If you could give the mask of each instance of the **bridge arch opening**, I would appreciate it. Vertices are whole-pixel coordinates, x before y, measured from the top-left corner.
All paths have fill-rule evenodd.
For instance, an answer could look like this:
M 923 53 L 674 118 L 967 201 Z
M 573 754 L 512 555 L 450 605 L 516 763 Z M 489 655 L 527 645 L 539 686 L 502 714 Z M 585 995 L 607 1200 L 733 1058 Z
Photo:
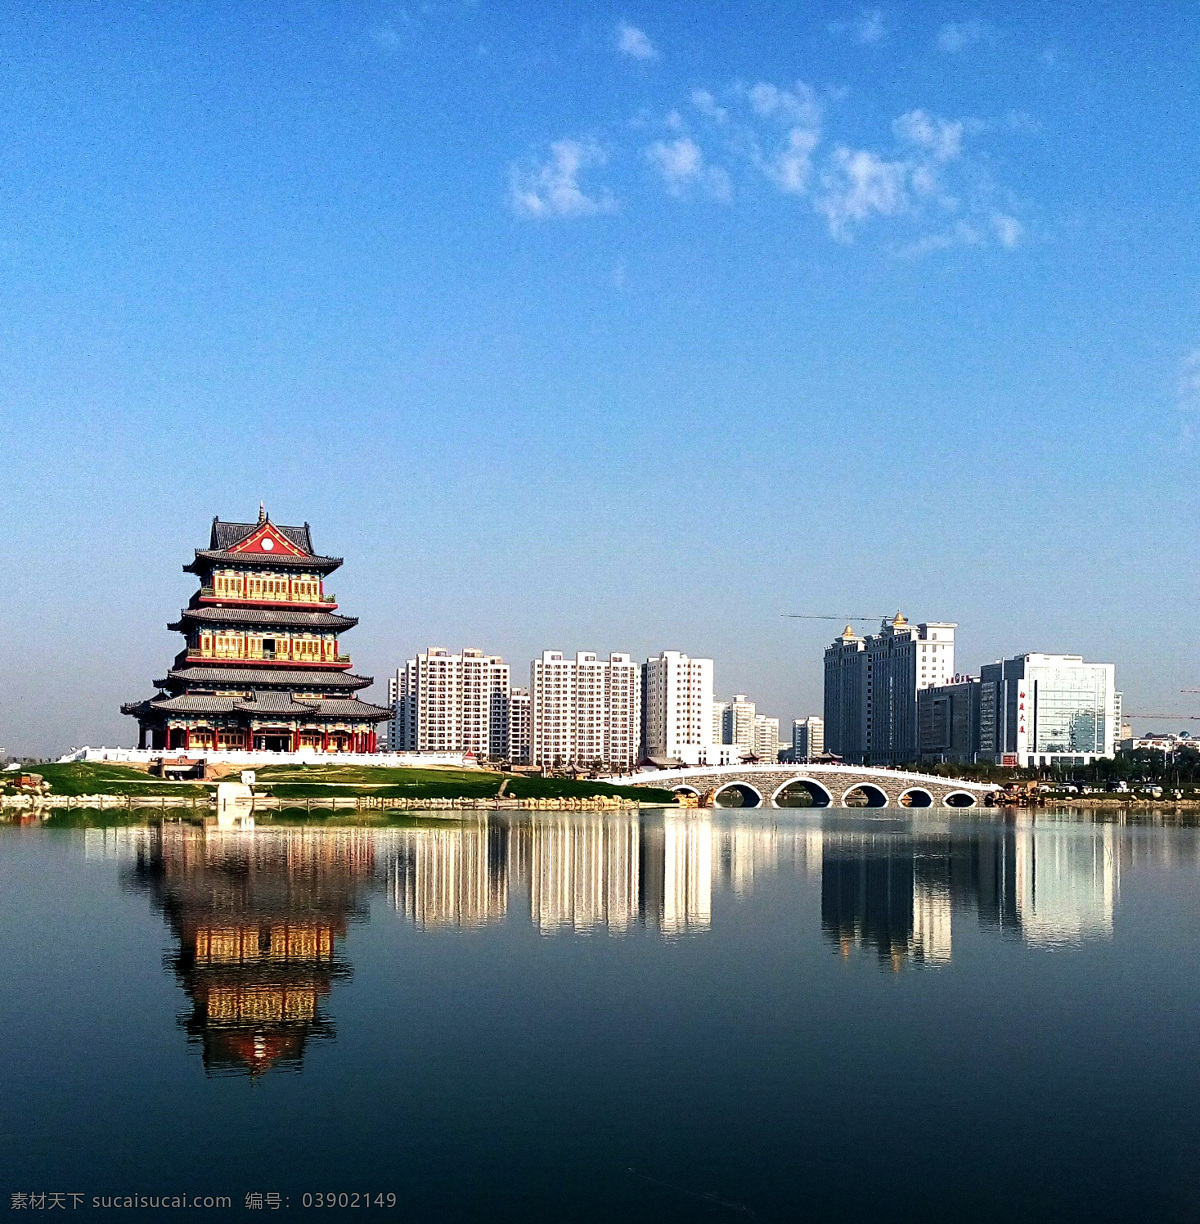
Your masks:
M 976 796 L 966 791 L 959 790 L 950 792 L 944 797 L 943 804 L 948 807 L 968 808 L 976 806 L 977 802 Z
M 919 787 L 911 787 L 902 793 L 899 798 L 899 803 L 903 806 L 917 808 L 926 808 L 934 805 L 933 795 L 926 789 Z
M 724 807 L 743 807 L 747 808 L 761 806 L 763 802 L 762 796 L 755 788 L 744 782 L 732 782 L 721 787 L 714 793 L 713 802 L 715 806 Z
M 833 795 L 823 786 L 811 778 L 795 778 L 787 781 L 777 789 L 772 797 L 772 804 L 781 807 L 827 807 L 833 805 Z
M 699 798 L 701 793 L 689 785 L 681 784 L 672 787 L 672 793 L 678 795 L 690 795 Z
M 879 787 L 870 783 L 860 783 L 850 788 L 843 794 L 841 803 L 843 807 L 883 807 L 888 805 L 888 795 Z

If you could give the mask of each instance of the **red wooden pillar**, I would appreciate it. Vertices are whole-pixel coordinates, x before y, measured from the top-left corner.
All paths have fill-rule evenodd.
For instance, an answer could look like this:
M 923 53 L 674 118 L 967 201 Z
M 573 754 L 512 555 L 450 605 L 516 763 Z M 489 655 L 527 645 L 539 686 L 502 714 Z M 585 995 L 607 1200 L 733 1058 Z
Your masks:
M 190 726 L 185 729 L 185 741 L 184 748 L 186 752 L 191 749 L 191 729 Z
M 300 734 L 298 729 L 294 729 L 292 735 L 292 743 L 291 750 L 294 754 L 299 751 L 300 743 Z
M 324 727 L 322 735 L 322 747 L 321 749 L 323 753 L 328 753 L 329 732 L 327 727 Z

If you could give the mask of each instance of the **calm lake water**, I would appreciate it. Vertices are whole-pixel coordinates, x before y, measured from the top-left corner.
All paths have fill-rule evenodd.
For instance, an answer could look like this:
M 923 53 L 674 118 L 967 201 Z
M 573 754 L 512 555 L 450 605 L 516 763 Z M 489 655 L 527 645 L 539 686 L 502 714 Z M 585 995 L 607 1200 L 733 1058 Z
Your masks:
M 601 815 L 543 813 L 383 830 L 343 828 L 0 830 L 0 1210 L 20 1194 L 64 1194 L 67 1211 L 129 1216 L 91 1202 L 130 1195 L 229 1196 L 230 1209 L 132 1212 L 141 1219 L 386 1218 L 409 1221 L 1106 1221 L 1200 1219 L 1200 844 L 1195 830 L 1029 815 L 734 810 Z M 397 1206 L 349 1207 L 354 1194 Z M 315 1206 L 328 1194 L 352 1196 L 334 1208 Z

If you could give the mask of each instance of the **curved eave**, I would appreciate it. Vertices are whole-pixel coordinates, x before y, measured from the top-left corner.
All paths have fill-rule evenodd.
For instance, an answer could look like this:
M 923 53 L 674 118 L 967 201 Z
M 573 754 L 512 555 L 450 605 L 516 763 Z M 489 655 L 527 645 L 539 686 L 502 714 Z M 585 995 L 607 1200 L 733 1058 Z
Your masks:
M 184 572 L 201 576 L 219 566 L 237 568 L 306 570 L 326 574 L 331 573 L 343 564 L 343 558 L 315 556 L 300 556 L 284 553 L 243 553 L 209 550 L 195 550 L 194 560 L 182 567 Z
M 166 679 L 154 681 L 155 686 L 176 691 L 196 687 L 215 688 L 219 687 L 243 689 L 252 691 L 257 688 L 280 688 L 304 691 L 335 690 L 354 691 L 374 684 L 374 678 L 336 670 L 306 672 L 257 670 L 240 668 L 209 668 L 199 665 L 187 667 L 171 668 Z
M 230 627 L 319 629 L 334 632 L 344 632 L 358 625 L 358 618 L 342 616 L 319 610 L 291 611 L 228 607 L 182 608 L 180 619 L 166 627 L 170 630 L 183 633 L 185 623 Z M 276 616 L 262 615 L 272 611 Z
M 188 667 L 203 667 L 236 661 L 239 669 L 257 672 L 283 671 L 310 674 L 332 674 L 336 672 L 348 672 L 352 665 L 349 661 L 335 664 L 325 661 L 307 664 L 300 660 L 278 659 L 261 659 L 216 660 L 200 656 L 189 656 L 186 649 L 176 656 L 173 662 L 173 670 Z

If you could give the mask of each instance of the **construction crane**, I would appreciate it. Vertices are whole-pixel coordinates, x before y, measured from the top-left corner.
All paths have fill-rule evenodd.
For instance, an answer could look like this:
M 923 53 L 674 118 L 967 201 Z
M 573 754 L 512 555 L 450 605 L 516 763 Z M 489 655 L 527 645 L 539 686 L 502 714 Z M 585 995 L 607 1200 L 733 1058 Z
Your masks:
M 782 614 L 784 618 L 797 619 L 814 619 L 844 622 L 860 622 L 877 621 L 887 619 L 887 614 L 871 616 L 844 616 L 804 614 Z
M 1200 715 L 1190 715 L 1173 713 L 1171 714 L 1153 713 L 1123 712 L 1123 717 L 1159 720 L 1183 720 L 1200 721 Z

